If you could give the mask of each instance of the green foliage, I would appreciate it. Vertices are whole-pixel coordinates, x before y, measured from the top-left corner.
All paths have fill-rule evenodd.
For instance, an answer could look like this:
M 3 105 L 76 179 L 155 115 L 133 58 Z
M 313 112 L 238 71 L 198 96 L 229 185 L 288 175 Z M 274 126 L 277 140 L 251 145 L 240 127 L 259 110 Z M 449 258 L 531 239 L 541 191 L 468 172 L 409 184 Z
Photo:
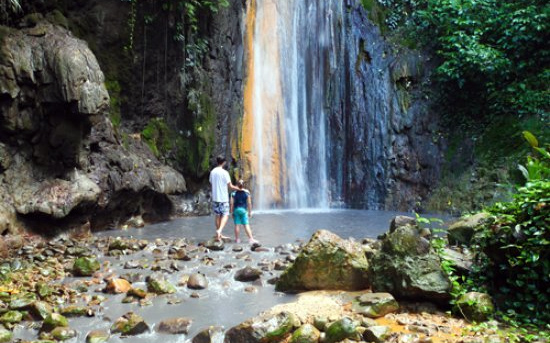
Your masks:
M 121 121 L 121 114 L 120 110 L 121 102 L 121 87 L 118 81 L 112 81 L 108 80 L 104 82 L 106 87 L 109 93 L 110 99 L 110 118 L 112 123 L 115 128 L 119 128 Z
M 390 11 L 386 18 L 386 25 L 393 30 L 406 32 L 410 38 L 433 50 L 440 59 L 436 77 L 437 85 L 443 92 L 442 104 L 448 104 L 447 113 L 454 118 L 465 116 L 481 118 L 504 114 L 510 114 L 524 116 L 535 115 L 540 117 L 543 123 L 548 120 L 548 112 L 550 101 L 548 86 L 550 82 L 550 53 L 548 49 L 550 14 L 550 2 L 539 0 L 511 1 L 487 0 L 376 0 Z

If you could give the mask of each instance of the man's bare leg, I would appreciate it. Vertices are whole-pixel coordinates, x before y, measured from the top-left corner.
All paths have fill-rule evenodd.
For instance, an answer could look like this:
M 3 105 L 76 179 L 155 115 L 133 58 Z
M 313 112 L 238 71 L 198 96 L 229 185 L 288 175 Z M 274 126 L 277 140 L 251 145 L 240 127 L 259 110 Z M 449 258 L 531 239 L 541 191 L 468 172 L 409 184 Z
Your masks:
M 226 224 L 228 220 L 229 216 L 227 215 L 221 215 L 223 216 L 219 216 L 219 223 L 218 227 L 216 231 L 216 239 L 219 240 L 223 239 L 224 238 L 230 238 L 222 235 L 222 231 Z

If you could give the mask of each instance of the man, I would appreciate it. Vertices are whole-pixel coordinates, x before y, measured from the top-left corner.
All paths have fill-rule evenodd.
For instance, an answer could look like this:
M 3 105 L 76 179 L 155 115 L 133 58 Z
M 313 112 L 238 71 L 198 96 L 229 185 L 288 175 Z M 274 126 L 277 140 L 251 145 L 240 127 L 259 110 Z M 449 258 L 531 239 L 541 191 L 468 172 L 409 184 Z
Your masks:
M 227 160 L 221 155 L 216 158 L 217 166 L 210 173 L 209 181 L 210 181 L 212 188 L 212 208 L 215 215 L 216 235 L 216 240 L 228 239 L 229 237 L 222 235 L 222 231 L 228 220 L 229 216 L 229 200 L 228 187 L 232 190 L 239 190 L 239 188 L 232 184 L 229 173 L 224 168 Z

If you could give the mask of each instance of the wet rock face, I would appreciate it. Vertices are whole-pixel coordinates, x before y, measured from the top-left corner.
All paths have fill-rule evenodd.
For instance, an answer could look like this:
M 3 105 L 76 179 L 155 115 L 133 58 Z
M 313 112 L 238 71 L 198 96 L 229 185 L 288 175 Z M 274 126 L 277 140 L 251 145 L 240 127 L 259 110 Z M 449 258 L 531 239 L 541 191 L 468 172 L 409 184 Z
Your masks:
M 332 39 L 334 47 L 328 89 L 328 119 L 330 136 L 329 163 L 329 174 L 333 198 L 355 208 L 388 209 L 409 210 L 415 208 L 417 202 L 425 198 L 432 184 L 438 179 L 442 145 L 438 135 L 438 124 L 437 115 L 430 107 L 430 100 L 423 84 L 429 80 L 429 56 L 394 45 L 380 33 L 379 27 L 371 21 L 361 2 L 349 2 L 337 22 L 343 22 Z
M 169 217 L 173 206 L 167 195 L 185 191 L 185 182 L 182 176 L 171 168 L 161 165 L 141 141 L 130 141 L 125 148 L 120 143 L 108 118 L 110 101 L 104 82 L 104 77 L 96 58 L 84 41 L 75 38 L 66 30 L 43 21 L 22 30 L 8 29 L 3 38 L 0 66 L 0 197 L 0 233 L 7 231 L 14 233 L 24 226 L 44 230 L 51 228 L 100 228 L 120 222 L 134 214 L 142 214 L 150 221 Z
M 354 290 L 364 289 L 368 287 L 367 277 L 369 264 L 359 243 L 342 239 L 329 231 L 321 230 L 315 233 L 293 263 L 280 277 L 275 288 L 280 291 L 293 291 L 323 289 L 331 289 Z

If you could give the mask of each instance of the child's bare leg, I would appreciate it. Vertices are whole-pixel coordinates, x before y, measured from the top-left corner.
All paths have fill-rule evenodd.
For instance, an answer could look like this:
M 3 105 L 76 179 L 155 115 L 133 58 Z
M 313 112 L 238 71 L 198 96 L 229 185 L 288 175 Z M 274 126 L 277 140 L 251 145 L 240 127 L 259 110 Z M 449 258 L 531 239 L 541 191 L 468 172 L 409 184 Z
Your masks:
M 235 241 L 238 242 L 239 242 L 240 225 L 241 224 L 236 224 L 235 227 Z
M 249 224 L 245 224 L 247 225 L 244 225 L 246 234 L 247 234 L 250 243 L 258 243 L 258 241 L 254 239 L 252 234 L 251 229 Z

